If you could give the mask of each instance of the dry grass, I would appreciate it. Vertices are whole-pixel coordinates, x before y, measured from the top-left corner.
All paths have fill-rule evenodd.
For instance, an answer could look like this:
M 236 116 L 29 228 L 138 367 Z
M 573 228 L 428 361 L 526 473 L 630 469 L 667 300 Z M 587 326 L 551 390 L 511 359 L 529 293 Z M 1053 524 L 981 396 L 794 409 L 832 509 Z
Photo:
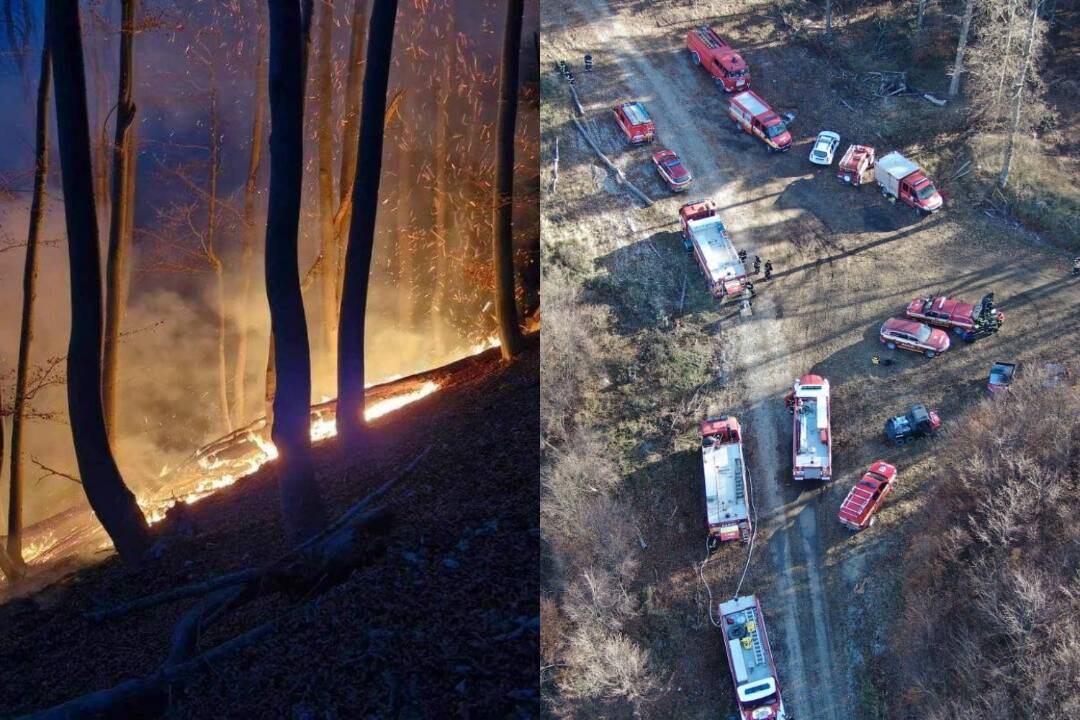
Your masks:
M 923 535 L 917 539 L 908 557 L 909 576 L 905 589 L 905 633 L 895 639 L 902 672 L 903 706 L 910 713 L 933 720 L 950 718 L 1031 717 L 1052 720 L 1080 717 L 1080 566 L 1080 530 L 1075 521 L 1080 498 L 1080 386 L 1062 384 L 1050 387 L 1045 374 L 1037 373 L 1016 383 L 1008 398 L 984 401 L 969 414 L 940 455 L 938 494 Z

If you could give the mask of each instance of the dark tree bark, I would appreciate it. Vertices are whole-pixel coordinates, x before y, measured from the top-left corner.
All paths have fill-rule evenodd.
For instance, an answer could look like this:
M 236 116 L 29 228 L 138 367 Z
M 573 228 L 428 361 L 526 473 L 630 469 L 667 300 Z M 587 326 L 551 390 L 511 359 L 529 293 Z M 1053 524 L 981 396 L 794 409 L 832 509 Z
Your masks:
M 233 418 L 238 425 L 244 424 L 246 408 L 246 374 L 249 333 L 247 329 L 250 307 L 253 301 L 251 293 L 254 253 L 257 229 L 255 223 L 255 208 L 258 180 L 261 164 L 267 89 L 266 71 L 267 35 L 265 23 L 260 13 L 256 51 L 255 79 L 255 91 L 248 171 L 244 190 L 242 241 L 239 302 L 235 311 L 238 329 L 237 345 L 235 359 L 233 389 Z
M 225 273 L 224 264 L 217 251 L 217 235 L 218 189 L 221 170 L 221 121 L 218 105 L 218 89 L 216 76 L 211 69 L 209 128 L 209 145 L 210 153 L 208 169 L 207 212 L 207 227 L 204 244 L 208 262 L 215 276 L 218 323 L 218 403 L 221 411 L 225 434 L 231 432 L 235 426 L 231 417 L 228 393 L 227 319 L 228 305 L 226 299 Z
M 346 256 L 338 338 L 338 403 L 336 417 L 337 430 L 344 443 L 361 442 L 366 424 L 363 416 L 365 371 L 364 358 L 367 296 L 378 206 L 379 189 L 381 174 L 387 88 L 398 0 L 375 0 L 371 17 L 365 69 L 359 135 L 359 154 L 352 198 L 353 213 Z
M 114 143 L 112 157 L 112 200 L 106 274 L 106 308 L 102 390 L 106 427 L 111 438 L 115 439 L 117 406 L 117 380 L 119 372 L 119 340 L 128 291 L 128 277 L 127 260 L 132 242 L 134 209 L 135 173 L 134 149 L 136 132 L 134 121 L 136 108 L 133 102 L 135 16 L 138 10 L 139 0 L 122 0 L 121 40 L 119 60 L 120 65 Z
M 102 302 L 98 228 L 96 220 L 88 113 L 78 4 L 64 0 L 46 0 L 46 35 L 53 61 L 59 151 L 68 241 L 71 297 L 71 330 L 67 362 L 67 387 L 69 414 L 79 471 L 89 503 L 124 561 L 139 562 L 151 541 L 146 521 L 132 493 L 124 484 L 109 445 L 102 402 Z
M 26 409 L 27 388 L 29 380 L 29 359 L 33 338 L 33 315 L 38 267 L 37 257 L 46 197 L 49 153 L 48 138 L 51 83 L 51 57 L 47 43 L 43 45 L 36 109 L 36 124 L 35 175 L 23 276 L 23 299 L 11 439 L 11 452 L 9 490 L 7 553 L 17 566 L 22 564 L 22 542 L 24 475 L 22 461 L 22 440 Z
M 513 186 L 515 149 L 514 145 L 518 97 L 520 41 L 524 0 L 508 0 L 500 78 L 500 90 L 496 154 L 497 161 L 493 219 L 494 241 L 493 252 L 497 319 L 503 359 L 508 360 L 520 353 L 522 341 L 516 306 L 513 258 Z
M 269 205 L 266 238 L 266 284 L 275 348 L 275 376 L 280 380 L 274 398 L 272 438 L 279 452 L 279 473 L 283 518 L 290 541 L 296 543 L 315 535 L 325 524 L 325 514 L 310 458 L 310 406 L 311 384 L 309 347 L 298 265 L 298 233 L 303 171 L 303 125 L 306 59 L 310 26 L 311 2 L 304 3 L 304 12 L 295 0 L 268 0 L 270 31 L 269 93 L 271 116 Z
M 337 254 L 335 246 L 334 217 L 336 212 L 333 170 L 333 124 L 332 39 L 334 8 L 332 0 L 324 0 L 320 5 L 320 12 L 316 64 L 318 105 L 317 121 L 319 223 L 320 246 L 319 255 L 320 314 L 322 322 L 322 367 L 332 376 L 336 344 L 337 306 L 336 302 Z
M 9 580 L 13 581 L 22 575 L 21 568 L 17 567 L 7 553 L 5 549 L 0 548 L 0 570 Z M 4 438 L 2 416 L 0 416 L 0 467 L 2 467 L 4 456 Z M 0 385 L 0 406 L 2 406 L 2 385 Z
M 339 174 L 338 211 L 335 221 L 337 260 L 336 264 L 337 276 L 335 292 L 335 303 L 340 306 L 345 264 L 345 255 L 352 214 L 351 196 L 356 175 L 359 132 L 360 97 L 363 60 L 367 35 L 368 0 L 354 0 L 349 57 L 343 106 L 341 166 Z

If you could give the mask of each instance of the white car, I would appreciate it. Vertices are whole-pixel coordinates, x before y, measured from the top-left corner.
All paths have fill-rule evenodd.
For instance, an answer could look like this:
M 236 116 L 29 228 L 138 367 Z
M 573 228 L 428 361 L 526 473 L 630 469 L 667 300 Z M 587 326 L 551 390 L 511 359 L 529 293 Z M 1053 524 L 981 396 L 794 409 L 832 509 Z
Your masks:
M 839 145 L 840 141 L 840 137 L 837 133 L 829 131 L 823 131 L 818 134 L 809 156 L 809 161 L 815 164 L 827 166 L 832 164 L 835 152 Z

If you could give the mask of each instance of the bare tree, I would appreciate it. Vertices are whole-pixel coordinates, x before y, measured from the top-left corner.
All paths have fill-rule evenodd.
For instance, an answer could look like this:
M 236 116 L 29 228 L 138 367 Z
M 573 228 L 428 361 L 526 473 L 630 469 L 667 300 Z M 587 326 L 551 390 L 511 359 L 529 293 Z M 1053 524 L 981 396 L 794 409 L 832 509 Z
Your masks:
M 515 149 L 514 145 L 518 96 L 520 43 L 524 0 L 508 0 L 504 35 L 499 92 L 499 111 L 496 156 L 497 160 L 493 220 L 494 241 L 493 250 L 495 285 L 495 303 L 503 358 L 508 360 L 520 353 L 522 341 L 516 306 L 513 254 L 513 182 Z
M 49 151 L 48 137 L 51 83 L 51 56 L 47 42 L 42 47 L 36 110 L 35 173 L 23 275 L 23 296 L 15 394 L 12 423 L 9 488 L 7 553 L 16 565 L 22 565 L 22 547 L 24 475 L 22 459 L 22 444 L 29 380 L 29 359 L 33 338 L 33 317 L 38 267 L 37 258 L 46 198 Z
M 89 125 L 79 11 L 79 5 L 65 0 L 46 0 L 46 37 L 52 55 L 60 161 L 68 242 L 71 297 L 71 331 L 67 362 L 68 406 L 76 456 L 84 489 L 90 504 L 124 561 L 138 562 L 152 542 L 146 521 L 133 495 L 123 482 L 110 448 L 101 396 L 102 305 L 99 243 L 94 194 Z
M 953 69 L 948 92 L 949 97 L 955 97 L 958 92 L 961 78 L 964 68 L 964 56 L 968 41 L 969 32 L 974 9 L 975 0 L 965 0 L 965 6 Z
M 381 175 L 383 138 L 386 113 L 386 95 L 392 52 L 397 0 L 374 0 L 370 24 L 360 121 L 357 169 L 352 194 L 353 213 L 346 256 L 338 337 L 338 406 L 336 416 L 337 431 L 344 442 L 356 443 L 362 439 L 365 426 L 363 414 L 365 373 L 364 356 L 367 299 Z
M 831 38 L 832 26 L 832 4 L 833 0 L 825 0 L 825 24 L 824 37 L 827 39 Z
M 334 219 L 336 212 L 333 170 L 333 122 L 332 35 L 334 16 L 334 4 L 332 0 L 323 0 L 320 4 L 319 28 L 316 61 L 316 75 L 318 104 L 317 125 L 319 222 L 320 302 L 322 325 L 323 357 L 329 371 L 333 373 L 333 359 L 335 355 L 337 318 L 336 291 L 337 276 Z
M 326 518 L 310 457 L 310 410 L 311 378 L 309 348 L 298 264 L 298 233 L 303 172 L 303 139 L 304 90 L 312 8 L 311 0 L 299 3 L 294 0 L 268 0 L 270 32 L 269 92 L 272 130 L 270 141 L 271 172 L 266 237 L 266 285 L 275 347 L 274 360 L 276 377 L 281 379 L 274 397 L 272 438 L 279 452 L 280 488 L 284 522 L 289 539 L 295 544 L 315 535 L 325 526 Z
M 998 184 L 1001 188 L 1005 188 L 1009 177 L 1014 149 L 1016 135 L 1021 123 L 1023 96 L 1024 87 L 1028 80 L 1028 74 L 1031 60 L 1036 48 L 1036 42 L 1039 13 L 1043 0 L 1032 0 L 1030 7 L 1030 15 L 1026 40 L 1023 52 L 1021 68 L 1014 86 L 1012 115 L 1009 127 Z
M 913 49 L 917 51 L 919 49 L 921 42 L 925 11 L 927 0 L 917 0 L 917 12 L 915 33 L 915 37 L 913 41 Z
M 232 416 L 236 423 L 242 424 L 246 417 L 246 380 L 249 308 L 253 300 L 251 294 L 255 244 L 257 231 L 255 223 L 255 207 L 258 181 L 261 163 L 267 91 L 266 70 L 267 37 L 266 26 L 260 10 L 257 22 L 256 62 L 254 69 L 254 82 L 256 90 L 254 97 L 249 161 L 243 196 L 242 245 L 239 273 L 240 289 L 235 313 L 238 329 L 234 362 L 233 397 L 233 411 Z
M 436 352 L 440 355 L 446 351 L 446 321 L 443 317 L 448 300 L 450 255 L 449 240 L 452 233 L 451 223 L 452 215 L 449 184 L 450 166 L 450 118 L 449 107 L 453 86 L 451 80 L 457 57 L 456 16 L 451 7 L 447 7 L 449 25 L 446 33 L 450 41 L 439 71 L 433 78 L 436 105 L 434 117 L 434 175 L 433 204 L 435 248 L 434 287 L 431 316 L 432 328 L 432 341 Z
M 136 16 L 140 0 L 122 0 L 122 10 L 118 94 L 116 109 L 115 134 L 112 158 L 112 200 L 106 274 L 106 297 L 102 392 L 106 426 L 111 438 L 115 440 L 117 406 L 117 380 L 119 372 L 119 338 L 127 298 L 128 284 L 127 258 L 131 247 L 134 220 L 134 203 L 136 164 L 133 154 L 136 132 L 134 122 L 136 107 L 133 101 L 134 71 L 134 45 Z

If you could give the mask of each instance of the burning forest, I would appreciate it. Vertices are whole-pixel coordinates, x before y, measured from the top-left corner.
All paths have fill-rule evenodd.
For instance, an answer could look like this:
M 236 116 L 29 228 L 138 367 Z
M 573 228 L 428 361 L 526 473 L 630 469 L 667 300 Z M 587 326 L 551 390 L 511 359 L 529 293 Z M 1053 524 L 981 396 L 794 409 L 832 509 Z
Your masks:
M 196 684 L 207 659 L 242 654 L 323 594 L 349 592 L 358 572 L 377 573 L 417 527 L 398 518 L 419 496 L 448 492 L 431 479 L 415 489 L 416 475 L 452 479 L 446 448 L 488 443 L 496 433 L 461 441 L 461 433 L 515 411 L 516 395 L 497 408 L 483 399 L 537 391 L 539 304 L 537 5 L 516 0 L 307 0 L 162 3 L 150 0 L 0 0 L 0 116 L 7 141 L 0 149 L 0 294 L 10 311 L 0 325 L 0 596 L 34 598 L 121 577 L 77 612 L 86 626 L 70 640 L 87 644 L 104 622 L 188 598 L 189 610 L 174 628 L 157 633 L 173 644 L 135 672 L 110 658 L 89 681 L 45 682 L 21 698 L 0 694 L 0 717 L 52 708 L 57 717 L 160 715 Z M 476 468 L 485 451 L 450 453 L 477 486 L 529 475 L 533 447 L 489 479 Z M 203 637 L 227 614 L 230 628 L 256 599 L 281 611 L 271 628 L 261 616 L 212 644 Z M 186 716 L 217 716 L 218 705 L 191 701 Z M 153 611 L 123 621 L 148 629 L 165 620 Z M 237 553 L 272 524 L 275 533 L 241 558 Z M 536 412 L 504 420 L 506 427 L 538 420 Z M 482 493 L 476 507 L 491 505 L 502 492 Z M 18 640 L 30 652 L 37 623 Z M 206 565 L 199 591 L 189 568 Z M 30 671 L 2 661 L 0 673 Z M 528 445 L 528 427 L 509 443 Z

